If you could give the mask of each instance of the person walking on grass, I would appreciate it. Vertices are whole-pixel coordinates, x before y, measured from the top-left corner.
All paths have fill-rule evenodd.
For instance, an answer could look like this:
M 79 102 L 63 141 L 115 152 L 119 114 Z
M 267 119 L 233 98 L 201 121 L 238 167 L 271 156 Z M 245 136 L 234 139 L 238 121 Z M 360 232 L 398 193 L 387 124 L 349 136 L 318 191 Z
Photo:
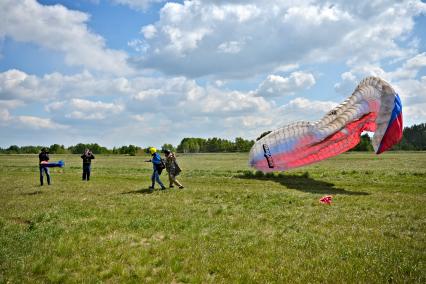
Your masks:
M 40 153 L 39 154 L 39 163 L 40 179 L 40 183 L 42 187 L 44 183 L 44 173 L 46 176 L 48 185 L 52 184 L 51 183 L 51 180 L 50 175 L 49 168 L 42 165 L 49 161 L 49 156 L 48 152 L 46 148 L 42 148 Z
M 152 184 L 149 188 L 150 191 L 153 191 L 156 182 L 161 186 L 161 190 L 162 190 L 166 189 L 160 178 L 161 173 L 165 166 L 160 156 L 157 152 L 157 148 L 152 147 L 148 149 L 151 155 L 152 155 L 152 159 L 148 160 L 147 162 L 152 162 L 153 166 L 153 172 L 151 178 Z
M 83 161 L 83 170 L 82 179 L 83 181 L 87 180 L 88 181 L 90 180 L 91 168 L 91 160 L 94 159 L 95 159 L 95 157 L 92 152 L 88 149 L 86 148 L 84 152 L 81 156 L 81 157 Z
M 175 183 L 181 190 L 185 187 L 176 179 L 176 176 L 180 174 L 181 170 L 178 164 L 177 163 L 175 154 L 168 150 L 164 150 L 165 155 L 166 159 L 166 171 L 168 172 L 169 182 L 169 188 L 173 188 Z

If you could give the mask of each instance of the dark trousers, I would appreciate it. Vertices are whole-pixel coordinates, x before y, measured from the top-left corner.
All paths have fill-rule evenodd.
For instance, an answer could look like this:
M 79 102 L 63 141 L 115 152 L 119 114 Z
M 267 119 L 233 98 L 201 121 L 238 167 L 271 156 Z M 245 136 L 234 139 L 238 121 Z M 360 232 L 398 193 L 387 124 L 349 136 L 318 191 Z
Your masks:
M 89 181 L 90 179 L 91 168 L 91 164 L 83 164 L 83 169 L 82 180 L 86 180 Z
M 50 173 L 48 167 L 44 167 L 40 166 L 39 168 L 40 172 L 40 183 L 42 187 L 43 185 L 44 174 L 46 174 L 47 180 L 48 185 L 50 185 L 51 181 L 50 177 Z

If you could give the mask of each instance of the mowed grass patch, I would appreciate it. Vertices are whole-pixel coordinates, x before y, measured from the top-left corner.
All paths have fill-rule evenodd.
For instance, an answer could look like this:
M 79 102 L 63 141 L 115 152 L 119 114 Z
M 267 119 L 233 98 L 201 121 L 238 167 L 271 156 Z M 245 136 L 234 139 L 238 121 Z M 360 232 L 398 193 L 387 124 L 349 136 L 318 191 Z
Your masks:
M 252 170 L 247 166 L 247 154 L 204 154 L 182 155 L 178 157 L 183 173 L 179 178 L 187 188 L 149 192 L 151 165 L 144 162 L 146 157 L 112 156 L 97 155 L 92 167 L 92 181 L 81 182 L 81 158 L 76 155 L 52 155 L 51 160 L 65 159 L 66 169 L 52 169 L 52 186 L 39 187 L 38 182 L 37 155 L 0 155 L 1 192 L 0 198 L 0 282 L 142 282 L 147 283 L 300 282 L 426 282 L 426 236 L 426 152 L 388 153 L 378 156 L 371 153 L 349 153 L 317 164 L 283 173 L 263 175 Z M 317 199 L 328 194 L 334 195 L 332 206 L 320 204 Z M 168 181 L 163 173 L 162 182 Z

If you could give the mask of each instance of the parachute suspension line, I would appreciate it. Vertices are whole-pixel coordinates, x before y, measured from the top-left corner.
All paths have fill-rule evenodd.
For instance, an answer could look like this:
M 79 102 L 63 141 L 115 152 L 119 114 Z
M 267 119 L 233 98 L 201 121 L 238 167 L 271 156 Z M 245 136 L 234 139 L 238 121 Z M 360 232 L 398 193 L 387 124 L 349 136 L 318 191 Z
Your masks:
M 269 168 L 274 168 L 274 164 L 271 153 L 270 154 L 270 150 L 269 147 L 265 144 L 262 145 L 264 152 L 264 156 L 267 161 Z

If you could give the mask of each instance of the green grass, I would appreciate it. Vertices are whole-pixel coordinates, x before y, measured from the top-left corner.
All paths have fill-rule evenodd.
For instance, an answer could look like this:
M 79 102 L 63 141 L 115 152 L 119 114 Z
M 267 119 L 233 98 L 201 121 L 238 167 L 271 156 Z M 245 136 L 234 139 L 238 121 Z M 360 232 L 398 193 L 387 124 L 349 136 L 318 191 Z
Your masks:
M 184 172 L 179 178 L 186 188 L 182 190 L 155 191 L 151 195 L 146 189 L 150 183 L 151 165 L 143 162 L 144 157 L 110 156 L 97 155 L 92 167 L 92 179 L 89 183 L 81 182 L 81 158 L 76 155 L 52 155 L 51 160 L 65 159 L 66 169 L 52 169 L 53 185 L 42 187 L 38 185 L 37 157 L 29 155 L 0 155 L 0 283 L 74 282 L 151 283 L 230 283 L 294 282 L 369 283 L 399 282 L 426 283 L 426 152 L 408 153 L 386 153 L 377 157 L 371 153 L 349 153 L 317 164 L 287 172 L 264 176 L 250 170 L 247 165 L 247 154 L 214 154 L 180 155 L 179 160 Z M 334 197 L 332 206 L 320 204 L 317 199 L 329 193 Z

